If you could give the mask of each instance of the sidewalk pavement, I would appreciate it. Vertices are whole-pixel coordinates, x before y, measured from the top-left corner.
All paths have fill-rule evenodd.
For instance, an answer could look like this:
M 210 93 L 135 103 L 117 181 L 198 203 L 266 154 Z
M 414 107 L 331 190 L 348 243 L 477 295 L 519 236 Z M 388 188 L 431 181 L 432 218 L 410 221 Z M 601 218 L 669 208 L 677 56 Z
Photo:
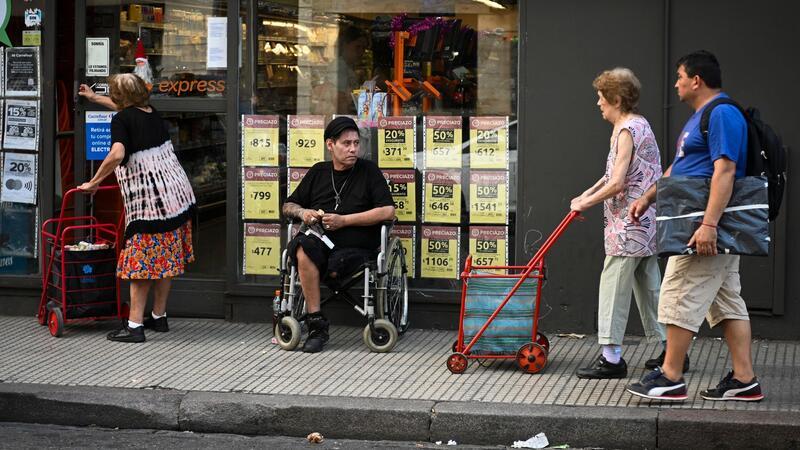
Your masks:
M 552 350 L 543 374 L 524 374 L 510 360 L 483 366 L 474 361 L 464 374 L 452 375 L 444 364 L 456 335 L 455 331 L 409 330 L 391 354 L 371 354 L 361 340 L 361 328 L 333 328 L 331 341 L 322 354 L 283 351 L 269 343 L 272 335 L 269 324 L 244 324 L 214 320 L 170 318 L 170 333 L 148 332 L 145 345 L 107 342 L 104 335 L 117 325 L 111 322 L 90 322 L 67 327 L 62 338 L 54 338 L 31 317 L 0 317 L 0 420 L 69 425 L 301 436 L 316 431 L 332 438 L 445 442 L 452 440 L 466 444 L 509 445 L 544 431 L 552 445 L 616 448 L 800 448 L 800 341 L 754 341 L 753 352 L 756 372 L 762 382 L 767 399 L 759 403 L 703 401 L 698 391 L 716 384 L 730 365 L 724 341 L 712 338 L 697 338 L 690 352 L 692 368 L 686 375 L 690 399 L 683 404 L 668 404 L 636 398 L 625 393 L 625 385 L 644 374 L 643 363 L 660 352 L 660 344 L 649 344 L 641 337 L 626 337 L 622 353 L 629 366 L 629 380 L 578 380 L 573 373 L 598 355 L 595 337 L 579 339 L 549 335 Z

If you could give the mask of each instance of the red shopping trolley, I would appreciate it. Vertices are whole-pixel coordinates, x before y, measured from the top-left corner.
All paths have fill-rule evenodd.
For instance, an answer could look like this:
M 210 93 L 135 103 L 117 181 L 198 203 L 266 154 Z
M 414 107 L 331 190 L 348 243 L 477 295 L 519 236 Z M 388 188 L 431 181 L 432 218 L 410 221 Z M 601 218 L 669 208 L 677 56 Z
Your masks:
M 580 215 L 571 210 L 536 253 L 526 266 L 473 266 L 471 255 L 467 258 L 465 268 L 461 275 L 462 281 L 462 296 L 458 337 L 446 362 L 447 367 L 454 375 L 465 372 L 471 359 L 515 359 L 520 369 L 528 373 L 538 373 L 546 367 L 550 346 L 548 338 L 538 330 L 538 324 L 542 283 L 545 277 L 544 256 L 573 220 Z
M 57 337 L 62 335 L 65 324 L 76 321 L 114 319 L 122 319 L 128 316 L 128 305 L 120 303 L 119 282 L 116 276 L 116 266 L 120 247 L 123 218 L 121 214 L 119 224 L 100 223 L 94 215 L 69 217 L 65 215 L 71 199 L 76 193 L 88 194 L 78 189 L 70 189 L 63 197 L 60 216 L 44 222 L 41 229 L 42 257 L 43 264 L 42 291 L 37 316 L 40 325 L 47 325 L 52 336 Z M 119 191 L 119 186 L 101 186 L 98 191 Z

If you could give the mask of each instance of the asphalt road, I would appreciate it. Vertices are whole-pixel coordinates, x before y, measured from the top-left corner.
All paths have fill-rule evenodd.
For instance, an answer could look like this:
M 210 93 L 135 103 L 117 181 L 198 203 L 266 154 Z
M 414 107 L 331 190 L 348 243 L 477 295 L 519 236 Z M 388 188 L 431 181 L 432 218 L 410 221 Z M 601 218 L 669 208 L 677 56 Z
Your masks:
M 0 449 L 104 449 L 147 449 L 176 448 L 237 450 L 242 449 L 312 449 L 316 450 L 329 449 L 420 449 L 502 449 L 506 446 L 468 446 L 460 445 L 453 447 L 426 442 L 369 441 L 326 439 L 321 443 L 315 444 L 309 443 L 305 438 L 276 436 L 247 436 L 228 434 L 207 434 L 175 431 L 112 429 L 89 427 L 76 427 L 15 423 L 0 423 Z

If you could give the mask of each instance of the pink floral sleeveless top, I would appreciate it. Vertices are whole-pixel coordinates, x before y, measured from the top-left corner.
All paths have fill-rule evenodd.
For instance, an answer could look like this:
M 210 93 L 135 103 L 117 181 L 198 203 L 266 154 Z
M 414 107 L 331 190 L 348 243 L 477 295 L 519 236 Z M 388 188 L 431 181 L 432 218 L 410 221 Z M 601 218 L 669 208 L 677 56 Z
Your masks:
M 650 256 L 656 253 L 656 237 L 655 206 L 651 206 L 641 218 L 638 226 L 627 219 L 629 205 L 644 194 L 662 175 L 660 156 L 655 137 L 647 120 L 639 116 L 628 120 L 622 127 L 630 131 L 633 140 L 633 155 L 626 176 L 624 189 L 617 195 L 604 201 L 604 231 L 606 256 L 628 256 L 639 257 Z M 619 133 L 613 139 L 607 160 L 605 176 L 606 181 L 610 181 L 617 154 L 617 144 Z

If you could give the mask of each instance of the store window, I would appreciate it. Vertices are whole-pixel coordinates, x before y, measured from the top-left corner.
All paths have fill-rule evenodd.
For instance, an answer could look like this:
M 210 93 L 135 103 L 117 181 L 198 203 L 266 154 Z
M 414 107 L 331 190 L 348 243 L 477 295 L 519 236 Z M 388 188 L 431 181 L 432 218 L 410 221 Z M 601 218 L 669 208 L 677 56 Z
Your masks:
M 40 244 L 39 233 L 42 198 L 49 195 L 41 177 L 42 155 L 50 155 L 42 150 L 42 66 L 42 34 L 46 23 L 43 12 L 45 8 L 44 1 L 4 2 L 0 9 L 0 61 L 0 69 L 4 74 L 0 94 L 0 125 L 3 129 L 2 136 L 2 151 L 0 185 L 0 275 L 23 275 L 39 273 Z
M 187 266 L 187 274 L 193 276 L 212 276 L 223 279 L 226 272 L 226 248 L 225 243 L 226 229 L 225 198 L 226 193 L 225 124 L 226 114 L 197 112 L 161 113 L 166 121 L 176 154 L 188 176 L 197 200 L 198 210 L 198 221 L 193 230 L 194 248 L 197 261 Z
M 85 76 L 89 82 L 103 88 L 108 73 L 136 72 L 152 85 L 152 96 L 157 97 L 196 98 L 225 96 L 226 87 L 227 59 L 226 43 L 227 23 L 227 2 L 208 0 L 150 2 L 87 0 L 87 38 L 109 38 L 106 42 L 98 41 L 98 52 L 89 52 Z M 109 46 L 108 52 L 101 48 L 104 44 Z M 107 52 L 110 56 L 110 61 L 103 58 Z M 93 60 L 92 53 L 98 58 Z
M 245 282 L 269 282 L 264 276 L 274 275 L 279 252 L 268 258 L 263 249 L 286 246 L 285 226 L 279 217 L 280 205 L 315 160 L 329 159 L 321 141 L 321 129 L 335 114 L 356 117 L 361 127 L 362 158 L 374 160 L 383 171 L 395 199 L 400 224 L 394 228 L 407 247 L 413 287 L 450 289 L 456 287 L 467 253 L 485 264 L 501 265 L 514 263 L 514 225 L 516 212 L 518 6 L 516 1 L 455 0 L 443 1 L 411 0 L 406 2 L 337 0 L 284 1 L 253 0 L 242 5 L 250 11 L 244 36 L 250 58 L 243 60 L 241 82 L 242 126 L 242 201 L 240 278 Z

